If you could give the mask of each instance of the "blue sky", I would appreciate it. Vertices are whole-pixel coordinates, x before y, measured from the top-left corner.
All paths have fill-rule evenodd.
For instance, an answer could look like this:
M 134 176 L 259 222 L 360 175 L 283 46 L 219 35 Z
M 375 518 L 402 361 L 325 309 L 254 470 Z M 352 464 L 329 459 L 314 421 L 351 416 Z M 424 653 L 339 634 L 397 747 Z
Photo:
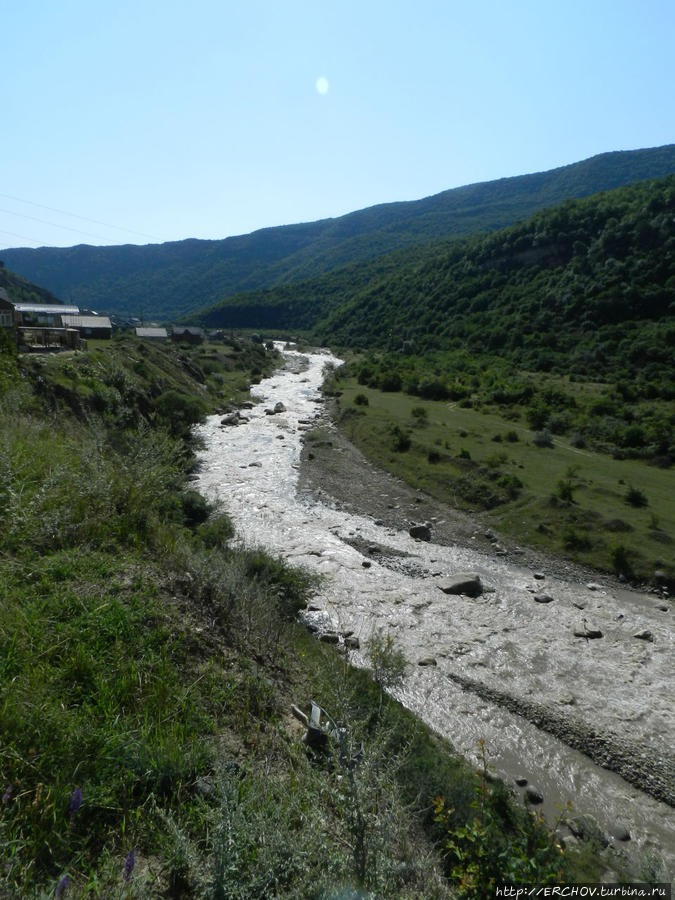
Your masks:
M 607 151 L 664 145 L 675 141 L 675 4 L 670 0 L 405 0 L 340 0 L 312 2 L 257 0 L 161 0 L 25 0 L 2 4 L 2 126 L 0 154 L 0 247 L 154 242 L 189 238 L 220 238 L 265 227 L 334 216 L 382 202 L 415 199 L 465 184 L 549 169 Z

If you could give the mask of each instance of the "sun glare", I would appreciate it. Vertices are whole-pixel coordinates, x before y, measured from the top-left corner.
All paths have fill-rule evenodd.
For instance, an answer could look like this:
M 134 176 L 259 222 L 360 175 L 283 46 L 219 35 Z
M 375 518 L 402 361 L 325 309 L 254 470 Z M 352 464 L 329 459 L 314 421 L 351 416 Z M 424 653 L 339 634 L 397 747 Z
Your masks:
M 316 89 L 318 93 L 323 95 L 327 93 L 329 88 L 329 84 L 327 79 L 323 76 L 316 79 Z

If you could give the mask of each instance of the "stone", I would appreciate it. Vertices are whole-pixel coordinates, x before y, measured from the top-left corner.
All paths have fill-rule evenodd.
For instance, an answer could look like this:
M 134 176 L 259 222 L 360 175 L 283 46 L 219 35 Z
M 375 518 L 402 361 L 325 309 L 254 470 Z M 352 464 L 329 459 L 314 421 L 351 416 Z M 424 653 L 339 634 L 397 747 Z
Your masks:
M 256 467 L 260 468 L 262 467 L 262 463 L 258 461 L 254 461 L 254 462 L 249 463 L 249 467 Z
M 621 825 L 614 825 L 610 830 L 610 834 L 616 841 L 625 842 L 630 841 L 631 837 L 630 833 L 627 828 Z
M 575 637 L 590 639 L 598 639 L 603 637 L 603 633 L 600 629 L 585 622 L 584 622 L 579 626 L 575 627 L 573 632 Z
M 591 591 L 597 591 L 602 589 L 602 586 L 596 583 L 593 582 L 586 584 L 586 588 Z
M 636 632 L 632 637 L 650 642 L 654 642 L 654 637 L 652 632 L 646 629 Z
M 531 785 L 526 788 L 525 797 L 528 803 L 534 805 L 538 805 L 543 803 L 543 796 L 538 789 Z
M 535 580 L 544 580 L 545 578 L 545 574 L 540 572 L 535 572 L 534 571 L 533 576 Z
M 339 643 L 339 633 L 331 631 L 328 631 L 321 634 L 319 640 L 322 642 L 330 644 L 335 644 Z
M 222 419 L 220 424 L 223 426 L 235 426 L 239 425 L 240 419 L 238 412 L 234 412 L 229 414 Z
M 345 638 L 344 643 L 346 648 L 352 650 L 356 650 L 360 649 L 360 641 L 358 637 L 352 635 Z
M 427 542 L 431 541 L 431 531 L 428 525 L 421 524 L 410 526 L 408 534 L 412 537 Z
M 286 408 L 283 402 L 279 401 L 275 404 L 274 408 L 274 412 L 275 414 L 285 412 Z
M 527 785 L 529 780 L 525 777 L 523 776 L 519 776 L 514 779 L 516 784 L 521 787 L 523 787 Z
M 446 578 L 440 579 L 436 582 L 438 588 L 446 594 L 459 594 L 473 597 L 477 597 L 481 595 L 483 591 L 483 586 L 479 575 L 475 573 L 460 572 Z
M 363 560 L 362 563 L 362 567 L 367 569 L 371 567 L 372 565 L 372 563 L 368 560 Z
M 437 662 L 435 658 L 431 657 L 426 657 L 419 660 L 417 665 L 422 667 L 433 666 L 431 667 L 437 666 Z
M 546 593 L 541 593 L 543 594 L 538 594 L 534 595 L 534 601 L 541 604 L 546 604 L 554 601 L 554 599 L 551 595 Z

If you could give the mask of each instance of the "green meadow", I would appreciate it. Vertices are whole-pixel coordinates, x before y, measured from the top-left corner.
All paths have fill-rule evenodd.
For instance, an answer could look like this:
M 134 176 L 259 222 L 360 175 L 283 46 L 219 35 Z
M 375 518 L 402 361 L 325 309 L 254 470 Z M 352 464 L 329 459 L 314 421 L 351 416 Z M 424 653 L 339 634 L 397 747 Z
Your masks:
M 340 383 L 341 427 L 368 457 L 415 487 L 458 508 L 478 513 L 480 520 L 516 542 L 567 557 L 604 570 L 651 581 L 655 572 L 662 572 L 669 581 L 675 579 L 672 548 L 675 532 L 675 497 L 673 472 L 638 459 L 616 459 L 607 454 L 575 446 L 564 436 L 534 431 L 523 423 L 524 409 L 512 406 L 501 411 L 493 405 L 475 409 L 454 401 L 425 400 L 405 393 L 383 391 L 362 385 L 352 378 Z M 580 394 L 595 394 L 593 384 L 571 384 L 568 388 Z

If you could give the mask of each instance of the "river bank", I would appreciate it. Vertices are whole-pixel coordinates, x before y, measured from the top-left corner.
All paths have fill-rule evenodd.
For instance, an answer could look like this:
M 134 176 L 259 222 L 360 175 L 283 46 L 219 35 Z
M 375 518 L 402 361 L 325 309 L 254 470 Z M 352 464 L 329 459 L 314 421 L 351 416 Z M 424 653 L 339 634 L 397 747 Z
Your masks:
M 653 797 L 672 802 L 674 713 L 667 694 L 672 688 L 672 630 L 670 612 L 659 609 L 658 598 L 625 590 L 620 585 L 516 547 L 509 547 L 467 518 L 443 508 L 369 466 L 333 431 L 318 394 L 323 365 L 332 358 L 308 356 L 307 372 L 287 371 L 264 381 L 254 390 L 263 403 L 250 413 L 250 422 L 226 434 L 214 419 L 203 432 L 208 447 L 200 480 L 205 491 L 225 500 L 244 541 L 250 539 L 325 576 L 324 588 L 306 619 L 316 631 L 351 632 L 362 641 L 379 628 L 393 635 L 411 664 L 399 699 L 470 758 L 480 737 L 491 747 L 496 771 L 512 783 L 519 774 L 544 794 L 544 808 L 554 817 L 557 804 L 572 800 L 576 814 L 594 814 L 607 834 L 628 832 L 640 848 L 674 858 L 675 836 L 671 808 Z M 458 570 L 478 572 L 486 588 L 480 597 L 448 596 L 438 590 L 437 579 Z M 573 631 L 583 622 L 600 623 L 601 640 L 578 639 Z M 410 523 L 430 522 L 431 542 L 415 540 L 407 533 Z M 354 663 L 367 664 L 359 650 L 352 651 Z M 653 641 L 636 638 L 637 631 L 650 631 Z M 284 408 L 274 415 L 264 413 L 278 402 Z M 546 592 L 551 601 L 536 602 Z

